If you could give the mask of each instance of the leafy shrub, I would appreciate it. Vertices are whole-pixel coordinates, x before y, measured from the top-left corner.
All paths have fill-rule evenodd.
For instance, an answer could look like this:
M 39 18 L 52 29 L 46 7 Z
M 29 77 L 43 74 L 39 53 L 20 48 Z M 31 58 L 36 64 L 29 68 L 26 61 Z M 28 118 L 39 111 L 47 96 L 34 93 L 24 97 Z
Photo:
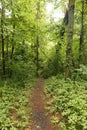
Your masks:
M 52 97 L 52 99 L 54 106 L 53 108 L 51 107 L 50 106 L 51 113 L 52 111 L 51 109 L 54 109 L 55 114 L 57 112 L 61 112 L 62 114 L 62 119 L 63 117 L 61 124 L 62 126 L 66 126 L 67 129 L 72 130 L 86 130 L 87 128 L 87 83 L 85 82 L 77 82 L 76 80 L 75 84 L 70 80 L 66 81 L 63 79 L 58 79 L 55 77 L 53 77 L 48 80 L 47 79 L 45 90 L 45 92 L 47 95 Z
M 24 84 L 27 79 L 32 79 L 30 78 L 35 77 L 35 70 L 36 72 L 35 68 L 36 70 L 35 64 L 33 60 L 33 56 L 30 54 L 33 52 L 28 51 L 31 49 L 29 45 L 25 44 L 21 45 L 23 44 L 19 44 L 16 48 L 13 59 L 13 64 L 10 66 L 13 73 L 13 75 L 12 75 L 14 79 L 18 80 L 16 81 L 21 81 L 22 84 Z
M 75 70 L 75 75 L 76 79 L 80 79 L 78 78 L 85 80 L 87 80 L 87 66 L 83 65 L 80 65 L 80 68 Z
M 12 81 L 13 80 L 9 80 L 7 81 L 3 81 L 3 84 L 0 85 L 0 130 L 19 130 L 19 129 L 21 130 L 25 128 L 28 125 L 29 121 L 30 116 L 29 118 L 29 116 L 31 112 L 29 98 L 28 98 L 31 88 L 32 84 L 29 80 L 28 83 L 26 86 L 27 87 L 22 87 L 20 88 L 17 83 Z

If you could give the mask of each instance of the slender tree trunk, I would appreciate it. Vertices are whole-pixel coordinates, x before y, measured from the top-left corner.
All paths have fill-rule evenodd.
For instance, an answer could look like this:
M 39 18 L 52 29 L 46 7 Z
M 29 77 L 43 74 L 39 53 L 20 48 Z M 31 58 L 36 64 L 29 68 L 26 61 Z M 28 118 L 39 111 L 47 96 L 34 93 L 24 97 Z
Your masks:
M 8 38 L 5 40 L 7 40 L 6 47 L 6 56 L 8 62 Z
M 73 38 L 74 24 L 74 14 L 75 0 L 69 0 L 69 5 L 68 18 L 68 29 L 67 42 L 66 55 L 66 78 L 71 78 L 72 72 L 72 63 L 73 59 L 72 54 L 72 48 Z
M 1 35 L 2 49 L 2 73 L 4 77 L 5 73 L 5 54 L 4 47 L 5 49 L 4 42 L 4 20 L 5 14 L 3 2 L 2 3 L 1 16 Z
M 11 49 L 10 62 L 10 66 L 12 67 L 13 60 L 14 48 L 15 48 L 14 37 L 15 29 L 15 25 L 13 25 L 13 31 L 11 43 L 12 44 Z M 10 78 L 12 75 L 12 68 L 10 68 Z
M 12 68 L 13 59 L 14 50 L 15 46 L 14 40 L 15 30 L 16 25 L 15 25 L 14 21 L 12 22 L 13 30 L 11 42 L 11 46 L 12 44 L 11 49 L 10 61 L 10 65 Z M 12 9 L 12 18 L 14 19 L 15 18 L 14 9 Z M 13 0 L 11 0 L 11 5 L 13 8 L 14 5 Z M 10 70 L 10 78 L 12 75 L 12 69 L 11 67 Z
M 38 76 L 39 64 L 39 49 L 38 51 L 39 47 L 39 38 L 37 34 L 36 41 L 36 64 L 37 68 L 36 69 L 36 74 L 38 78 Z
M 38 78 L 39 73 L 38 75 L 39 65 L 39 26 L 40 12 L 40 2 L 37 2 L 37 11 L 36 18 L 37 26 L 36 39 L 36 74 Z
M 79 64 L 78 62 L 79 66 L 82 62 L 83 60 L 82 56 L 83 58 L 83 54 L 84 42 L 84 5 L 85 1 L 83 0 L 82 0 L 82 4 L 81 17 L 81 28 L 80 37 L 79 50 Z
M 12 62 L 14 50 L 14 32 L 13 32 L 12 37 L 11 44 L 12 42 L 11 54 L 10 58 L 11 62 Z M 16 31 L 15 30 L 15 25 L 13 25 L 13 31 Z
M 9 42 L 8 37 L 10 36 L 7 36 L 6 39 L 6 72 L 5 72 L 8 76 L 9 74 L 9 63 L 8 50 L 8 46 Z

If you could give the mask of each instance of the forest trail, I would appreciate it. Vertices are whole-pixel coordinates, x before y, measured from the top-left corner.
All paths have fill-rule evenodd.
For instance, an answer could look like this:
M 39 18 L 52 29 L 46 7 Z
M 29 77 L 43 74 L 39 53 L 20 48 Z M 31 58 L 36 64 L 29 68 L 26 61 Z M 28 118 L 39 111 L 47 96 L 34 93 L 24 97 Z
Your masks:
M 40 79 L 36 82 L 38 83 L 36 84 L 34 89 L 32 93 L 31 99 L 32 105 L 32 117 L 31 121 L 32 120 L 31 125 L 30 128 L 31 126 L 30 130 L 53 130 L 51 125 L 50 122 L 49 118 L 46 114 L 45 105 L 45 99 L 43 90 L 44 88 L 44 79 Z

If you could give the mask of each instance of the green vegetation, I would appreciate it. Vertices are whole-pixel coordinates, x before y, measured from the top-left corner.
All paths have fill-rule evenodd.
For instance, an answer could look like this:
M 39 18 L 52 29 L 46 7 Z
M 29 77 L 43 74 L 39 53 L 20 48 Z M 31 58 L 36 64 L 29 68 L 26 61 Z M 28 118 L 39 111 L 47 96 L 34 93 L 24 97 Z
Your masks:
M 29 120 L 28 115 L 27 117 L 29 111 L 29 114 L 31 110 L 30 106 L 28 113 L 26 110 L 29 103 L 27 96 L 30 95 L 31 87 L 35 79 L 39 77 L 48 78 L 46 88 L 46 94 L 52 98 L 52 102 L 49 102 L 51 106 L 49 108 L 51 112 L 58 112 L 62 113 L 62 125 L 66 125 L 66 129 L 73 130 L 87 130 L 87 115 L 86 111 L 87 107 L 87 61 L 87 0 L 0 0 L 0 129 L 3 130 L 9 130 L 9 129 L 13 130 L 18 129 L 22 130 L 28 124 Z M 57 117 L 53 116 L 51 120 L 54 123 L 58 123 Z M 54 107 L 52 108 L 53 103 Z M 49 78 L 53 76 L 53 78 Z
M 49 111 L 49 112 L 54 114 L 61 113 L 62 115 L 59 125 L 62 125 L 60 126 L 67 129 L 65 130 L 86 130 L 87 128 L 87 82 L 83 80 L 84 81 L 71 81 L 70 79 L 64 80 L 65 79 L 58 77 L 60 76 L 56 76 L 56 77 L 49 78 L 46 82 L 45 91 L 46 94 L 48 99 L 49 99 L 47 105 L 48 103 L 47 108 Z M 54 122 L 52 123 L 58 124 L 59 120 L 58 122 L 59 119 L 54 117 Z
M 1 86 L 0 87 L 0 129 L 3 130 L 9 130 L 7 129 L 14 130 L 20 130 L 18 129 L 22 130 L 22 129 L 24 130 L 25 126 L 26 128 L 28 124 L 29 125 L 30 118 L 31 112 L 30 102 L 29 97 L 31 91 L 31 87 L 33 82 L 28 81 L 28 82 L 25 86 L 25 87 L 23 86 L 22 85 L 20 90 L 20 84 L 16 82 L 16 83 L 10 80 L 11 81 L 7 80 L 9 81 L 3 81 Z

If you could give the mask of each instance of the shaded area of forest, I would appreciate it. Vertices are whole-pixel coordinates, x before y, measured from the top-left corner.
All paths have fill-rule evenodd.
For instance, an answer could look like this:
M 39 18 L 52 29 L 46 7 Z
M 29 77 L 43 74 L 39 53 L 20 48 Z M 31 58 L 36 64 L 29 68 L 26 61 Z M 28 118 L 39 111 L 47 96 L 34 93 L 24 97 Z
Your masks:
M 20 80 L 22 76 L 24 78 L 28 76 L 28 74 L 35 76 L 35 75 L 40 76 L 46 77 L 46 78 L 53 75 L 57 75 L 59 73 L 65 74 L 65 76 L 69 78 L 73 78 L 73 73 L 77 71 L 74 71 L 81 66 L 80 65 L 86 66 L 87 62 L 86 60 L 87 56 L 86 51 L 87 46 L 86 43 L 87 42 L 86 37 L 86 18 L 87 20 L 86 11 L 87 13 L 86 7 L 87 5 L 86 0 L 82 1 L 81 0 L 77 1 L 71 1 L 70 3 L 65 6 L 66 1 L 68 3 L 68 0 L 66 0 L 63 2 L 59 2 L 45 1 L 47 2 L 39 1 L 35 2 L 31 0 L 31 1 L 16 1 L 9 0 L 8 2 L 4 1 L 0 2 L 0 14 L 1 19 L 0 26 L 1 32 L 0 43 L 1 41 L 0 48 L 1 56 L 0 65 L 0 69 L 1 77 L 11 78 L 13 75 L 14 79 L 16 77 Z M 60 18 L 55 23 L 55 19 L 51 15 L 47 14 L 47 8 L 46 10 L 47 3 L 51 3 L 50 2 L 54 5 L 54 10 L 56 10 L 55 8 L 60 8 L 65 14 L 64 18 Z
M 0 103 L 1 101 L 0 108 L 0 129 L 5 129 L 9 130 L 18 129 L 22 129 L 26 126 L 30 119 L 23 116 L 29 114 L 25 112 L 30 101 L 26 99 L 31 92 L 33 84 L 38 77 L 42 77 L 47 79 L 47 88 L 45 85 L 46 98 L 51 96 L 52 100 L 51 105 L 49 109 L 55 112 L 59 112 L 63 113 L 63 120 L 62 124 L 66 129 L 73 130 L 87 130 L 87 112 L 84 110 L 87 110 L 87 102 L 86 98 L 87 92 L 87 35 L 87 0 L 66 0 L 62 1 L 46 0 L 45 1 L 41 0 L 18 0 L 0 0 L 0 61 Z M 53 16 L 55 11 L 59 11 L 56 9 L 60 9 L 63 13 L 65 17 L 56 20 Z M 47 4 L 52 4 L 53 8 L 48 14 L 47 12 Z M 55 118 L 51 120 L 55 123 L 59 122 Z M 17 116 L 18 122 L 15 123 L 16 117 Z M 15 115 L 11 115 L 10 113 L 12 111 Z M 22 128 L 21 124 L 24 122 L 24 126 Z M 14 99 L 17 95 L 19 99 Z M 23 97 L 24 102 L 20 101 Z M 52 110 L 52 103 L 54 107 Z M 82 105 L 78 102 L 81 101 Z M 49 91 L 50 95 L 47 95 Z M 13 117 L 11 122 L 11 116 Z M 57 91 L 59 93 L 54 93 Z M 29 90 L 29 93 L 26 92 Z M 69 93 L 70 90 L 71 96 Z M 15 102 L 15 105 L 12 103 Z M 79 109 L 79 113 L 77 112 Z M 83 109 L 82 104 L 84 107 Z

